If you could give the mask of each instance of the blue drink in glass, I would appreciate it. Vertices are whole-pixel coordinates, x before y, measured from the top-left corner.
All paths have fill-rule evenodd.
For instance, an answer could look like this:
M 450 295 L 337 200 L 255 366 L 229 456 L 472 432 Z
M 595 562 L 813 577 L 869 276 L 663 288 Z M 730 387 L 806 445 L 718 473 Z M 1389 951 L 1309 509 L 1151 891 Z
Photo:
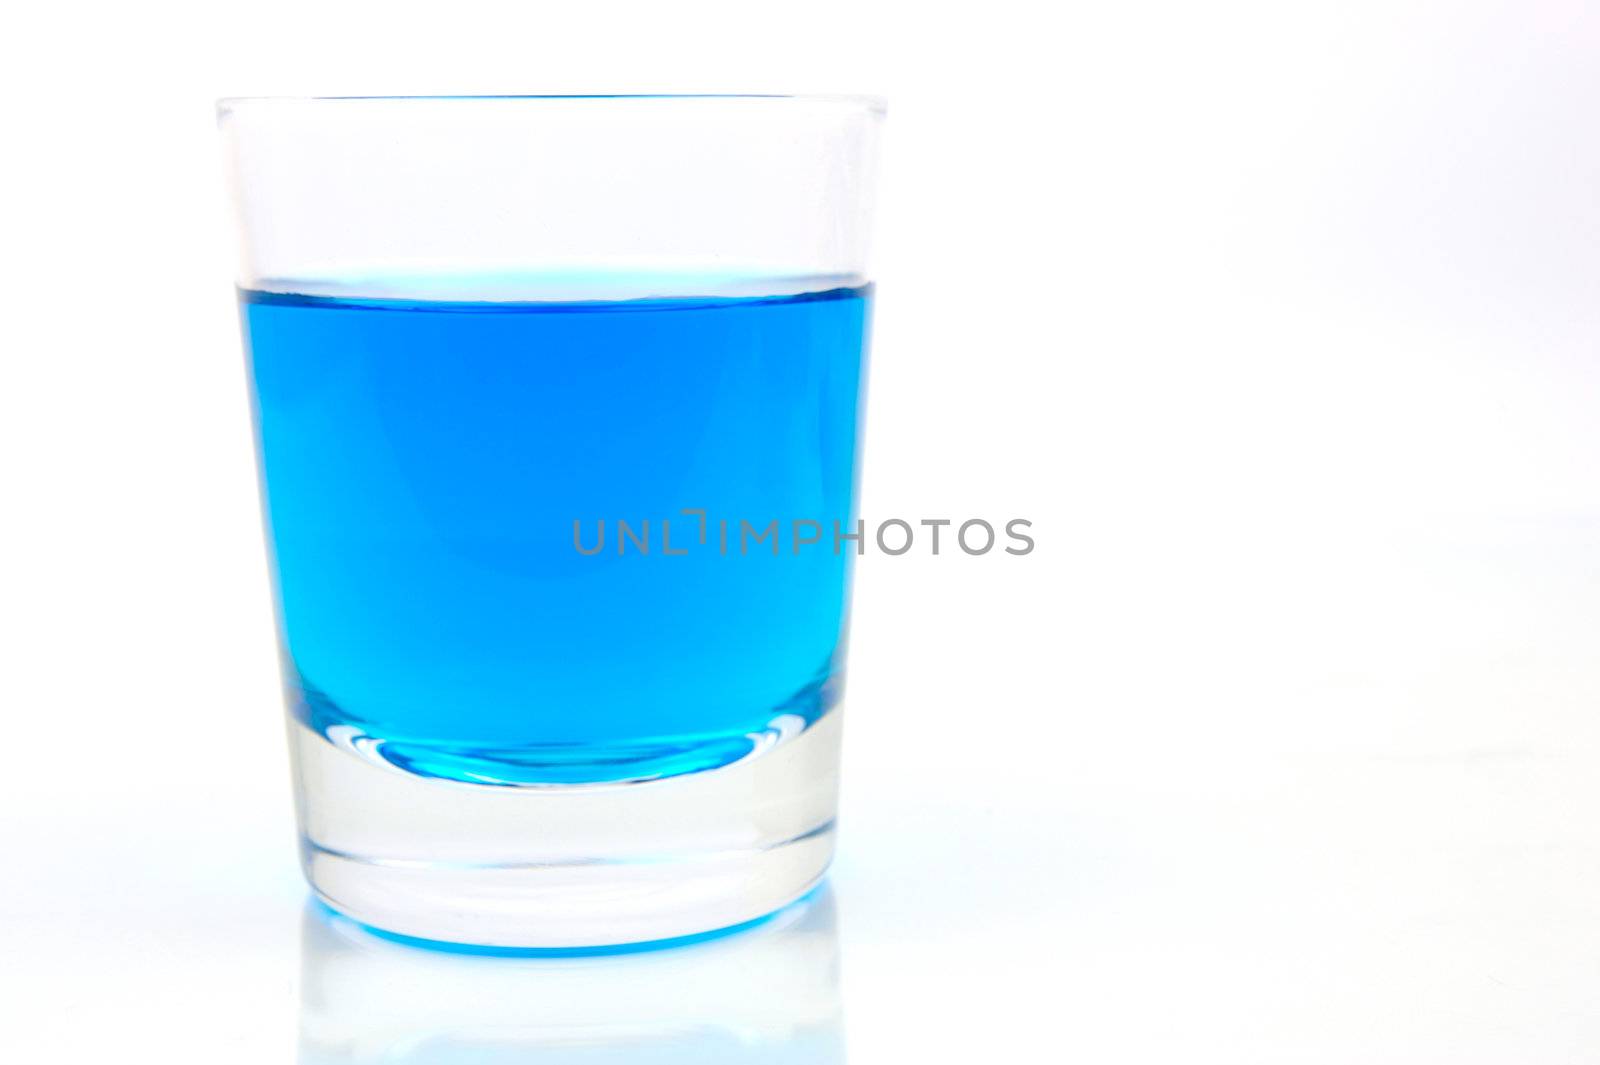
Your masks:
M 840 685 L 852 554 L 853 498 L 868 288 L 847 286 L 787 296 L 488 303 L 321 297 L 245 290 L 242 297 L 289 707 L 310 730 L 419 776 L 503 786 L 644 781 L 719 767 L 813 723 L 834 705 Z
M 217 106 L 239 238 L 236 266 L 284 679 L 296 815 L 305 877 L 322 901 L 355 920 L 410 939 L 499 948 L 595 948 L 677 940 L 753 921 L 806 894 L 823 876 L 834 852 L 849 586 L 860 534 L 854 501 L 871 273 L 868 250 L 883 102 L 870 97 L 588 96 L 233 98 Z

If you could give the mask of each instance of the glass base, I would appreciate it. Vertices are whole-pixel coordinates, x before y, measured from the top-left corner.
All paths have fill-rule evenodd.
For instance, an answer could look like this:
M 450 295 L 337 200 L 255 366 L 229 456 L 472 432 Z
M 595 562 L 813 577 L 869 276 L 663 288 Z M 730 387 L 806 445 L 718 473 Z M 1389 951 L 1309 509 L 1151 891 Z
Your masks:
M 798 734 L 720 769 L 638 783 L 523 787 L 475 785 L 413 775 L 355 749 L 336 745 L 295 720 L 289 724 L 305 873 L 315 893 L 334 909 L 377 929 L 417 939 L 483 947 L 576 948 L 641 944 L 703 933 L 761 918 L 802 896 L 820 880 L 833 854 L 841 715 L 834 710 Z

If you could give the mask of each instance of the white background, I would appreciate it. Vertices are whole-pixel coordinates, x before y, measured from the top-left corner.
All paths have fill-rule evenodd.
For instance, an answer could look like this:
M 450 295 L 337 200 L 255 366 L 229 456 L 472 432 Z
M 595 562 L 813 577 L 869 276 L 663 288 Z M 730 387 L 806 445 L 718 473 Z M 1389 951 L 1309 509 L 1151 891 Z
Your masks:
M 546 1061 L 938 1061 L 1560 1063 L 1600 1060 L 1600 662 L 1600 427 L 1600 12 L 1576 0 L 1484 3 L 1046 4 L 355 2 L 30 4 L 6 13 L 0 61 L 0 460 L 4 465 L 0 807 L 0 1055 L 12 1061 L 288 1062 L 330 1012 L 348 1031 L 304 1061 Z M 624 91 L 874 92 L 889 98 L 864 515 L 1033 520 L 1033 556 L 867 558 L 858 575 L 841 854 L 833 877 L 838 985 L 775 935 L 707 953 L 617 963 L 589 982 L 525 971 L 529 990 L 485 1006 L 484 988 L 524 986 L 491 971 L 362 969 L 327 1002 L 306 991 L 325 963 L 301 938 L 302 910 L 211 99 L 222 94 Z M 723 987 L 662 1022 L 623 987 Z M 614 1057 L 560 1042 L 578 1017 L 622 1048 Z M 484 1045 L 464 1054 L 446 1044 L 467 1029 Z M 834 1017 L 820 1037 L 798 1015 Z

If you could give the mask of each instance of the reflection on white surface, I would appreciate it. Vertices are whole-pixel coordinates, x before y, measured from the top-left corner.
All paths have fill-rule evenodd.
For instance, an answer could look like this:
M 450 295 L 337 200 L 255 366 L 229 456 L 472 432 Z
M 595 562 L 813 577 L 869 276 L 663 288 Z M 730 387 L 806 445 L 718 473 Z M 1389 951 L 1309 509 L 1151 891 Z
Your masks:
M 630 954 L 550 957 L 495 957 L 428 950 L 389 942 L 315 906 L 308 908 L 303 925 L 299 1065 L 379 1062 L 412 1065 L 484 1065 L 533 1059 L 543 1063 L 757 1063 L 779 1065 L 840 1065 L 843 1061 L 836 925 L 832 897 L 824 890 L 757 928 L 686 946 Z

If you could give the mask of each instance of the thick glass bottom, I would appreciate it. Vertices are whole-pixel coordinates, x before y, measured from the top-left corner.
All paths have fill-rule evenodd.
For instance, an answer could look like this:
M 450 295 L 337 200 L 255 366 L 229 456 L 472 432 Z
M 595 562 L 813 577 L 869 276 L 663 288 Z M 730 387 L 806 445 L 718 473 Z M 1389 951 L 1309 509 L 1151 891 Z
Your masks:
M 572 948 L 638 944 L 689 936 L 755 920 L 801 897 L 820 880 L 833 854 L 840 716 L 835 710 L 799 733 L 716 770 L 633 783 L 525 788 L 469 784 L 416 775 L 332 742 L 295 720 L 290 725 L 305 873 L 316 893 L 333 908 L 373 928 L 417 939 L 487 947 Z

